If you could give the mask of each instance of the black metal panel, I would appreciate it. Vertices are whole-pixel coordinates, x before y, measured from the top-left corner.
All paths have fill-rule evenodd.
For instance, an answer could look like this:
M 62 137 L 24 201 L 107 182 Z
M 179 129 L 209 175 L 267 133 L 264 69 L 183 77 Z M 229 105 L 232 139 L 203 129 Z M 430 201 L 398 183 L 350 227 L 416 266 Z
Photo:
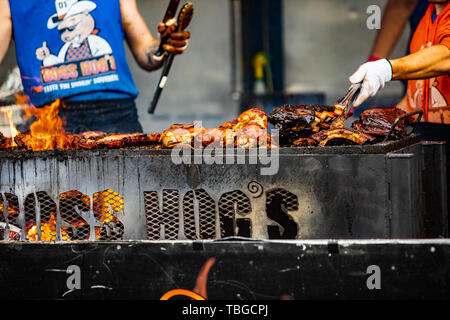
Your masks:
M 302 299 L 447 299 L 450 295 L 450 240 L 430 241 L 425 240 L 407 241 L 394 240 L 378 241 L 341 241 L 327 241 L 238 241 L 184 242 L 126 242 L 70 244 L 0 244 L 0 298 L 5 299 L 159 299 L 166 293 L 175 289 L 193 290 L 203 266 L 209 261 L 210 269 L 205 280 L 208 300 L 225 299 Z M 72 290 L 67 287 L 68 266 L 80 266 L 81 288 Z M 370 266 L 379 267 L 380 288 L 369 289 L 367 284 L 375 273 L 371 271 Z
M 435 142 L 424 142 L 422 146 L 423 150 L 424 167 L 423 172 L 423 182 L 425 214 L 424 221 L 424 231 L 427 238 L 442 237 L 448 237 L 448 202 L 447 169 L 446 164 L 447 162 L 445 148 L 445 143 Z

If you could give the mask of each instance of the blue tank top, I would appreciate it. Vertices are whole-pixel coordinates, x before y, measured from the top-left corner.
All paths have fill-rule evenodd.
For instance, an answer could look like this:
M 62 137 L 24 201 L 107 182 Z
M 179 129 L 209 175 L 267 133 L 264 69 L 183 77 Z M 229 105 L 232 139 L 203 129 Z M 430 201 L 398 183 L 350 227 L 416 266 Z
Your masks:
M 35 106 L 41 106 L 59 98 L 67 100 L 100 100 L 130 98 L 136 98 L 138 93 L 126 60 L 124 44 L 124 34 L 119 0 L 10 0 L 11 11 L 18 64 L 20 69 L 25 92 Z

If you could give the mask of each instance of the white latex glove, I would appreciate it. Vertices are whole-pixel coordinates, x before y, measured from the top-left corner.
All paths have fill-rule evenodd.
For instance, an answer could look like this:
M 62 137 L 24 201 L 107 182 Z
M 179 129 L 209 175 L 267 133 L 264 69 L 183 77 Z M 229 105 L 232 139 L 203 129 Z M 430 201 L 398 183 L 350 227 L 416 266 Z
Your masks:
M 352 107 L 357 107 L 370 97 L 375 96 L 380 90 L 384 88 L 386 82 L 389 82 L 392 78 L 392 67 L 390 63 L 387 59 L 382 59 L 372 62 L 368 62 L 360 66 L 358 69 L 349 79 L 351 83 L 355 84 L 363 82 L 360 94 L 355 100 Z

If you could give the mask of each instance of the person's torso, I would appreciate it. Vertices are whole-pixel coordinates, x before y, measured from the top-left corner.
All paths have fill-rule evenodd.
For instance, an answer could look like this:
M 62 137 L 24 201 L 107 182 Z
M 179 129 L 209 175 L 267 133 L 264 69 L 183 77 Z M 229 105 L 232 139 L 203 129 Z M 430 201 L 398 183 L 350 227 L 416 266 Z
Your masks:
M 58 98 L 69 100 L 85 100 L 135 98 L 138 93 L 126 60 L 124 44 L 124 34 L 119 0 L 10 0 L 11 11 L 18 64 L 21 72 L 23 85 L 26 93 L 34 105 L 39 106 L 49 103 Z
M 407 109 L 410 111 L 419 109 L 424 111 L 424 115 L 423 120 L 428 122 L 441 123 L 450 123 L 450 108 L 449 104 L 450 98 L 450 78 L 447 74 L 442 76 L 434 77 L 429 79 L 409 80 L 406 96 Z M 437 30 L 444 19 L 448 19 L 449 15 L 449 9 L 448 7 L 438 16 L 433 19 L 433 13 L 435 12 L 434 5 L 430 5 L 427 11 L 418 26 L 415 32 L 410 45 L 410 52 L 414 53 L 431 46 L 439 44 L 439 39 L 437 35 Z

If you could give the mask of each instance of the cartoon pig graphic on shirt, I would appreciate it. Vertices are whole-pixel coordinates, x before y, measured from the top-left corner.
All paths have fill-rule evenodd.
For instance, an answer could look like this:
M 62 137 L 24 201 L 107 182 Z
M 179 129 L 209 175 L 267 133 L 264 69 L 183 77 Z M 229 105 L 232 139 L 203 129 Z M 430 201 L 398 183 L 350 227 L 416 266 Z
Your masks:
M 36 49 L 36 56 L 38 60 L 42 61 L 44 67 L 52 66 L 58 64 L 69 62 L 85 60 L 91 58 L 112 54 L 112 49 L 108 42 L 95 34 L 95 21 L 90 13 L 98 7 L 93 1 L 65 0 L 56 0 L 55 4 L 57 13 L 51 16 L 47 23 L 48 29 L 52 29 L 57 28 L 64 44 L 57 55 L 52 55 L 45 40 L 42 47 Z

